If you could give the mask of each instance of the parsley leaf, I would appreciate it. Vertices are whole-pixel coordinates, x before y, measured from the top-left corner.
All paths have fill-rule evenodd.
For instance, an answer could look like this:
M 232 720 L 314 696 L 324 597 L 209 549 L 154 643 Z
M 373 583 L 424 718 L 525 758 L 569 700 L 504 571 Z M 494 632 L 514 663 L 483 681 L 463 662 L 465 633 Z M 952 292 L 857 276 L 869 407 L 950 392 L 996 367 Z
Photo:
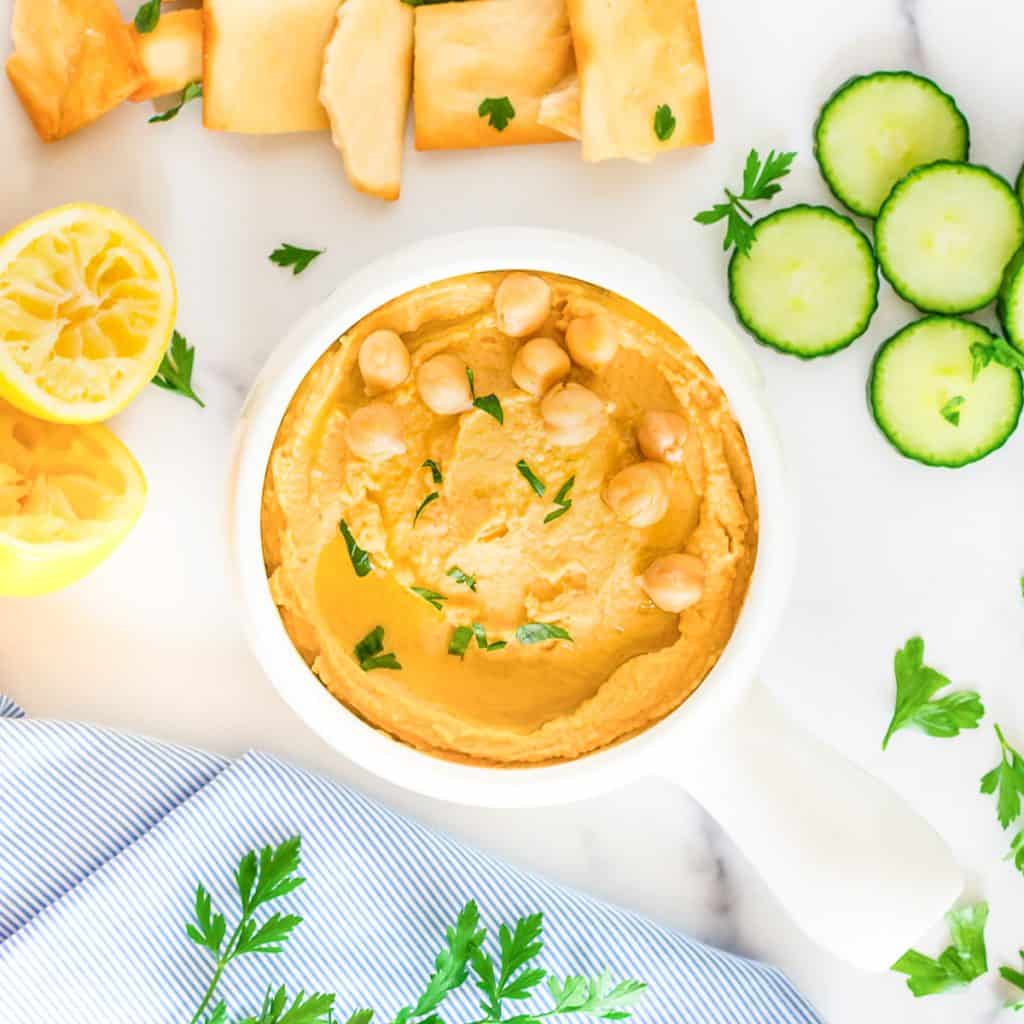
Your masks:
M 1020 830 L 1011 843 L 1010 851 L 1005 859 L 1011 860 L 1018 871 L 1024 873 L 1024 830 Z
M 488 643 L 486 630 L 481 623 L 474 622 L 471 627 L 477 642 L 478 648 L 489 652 L 503 649 L 508 646 L 506 641 L 496 641 Z
M 416 586 L 412 586 L 410 590 L 438 610 L 442 610 L 443 602 L 447 600 L 447 597 L 427 588 Z
M 516 467 L 519 472 L 526 480 L 537 496 L 543 497 L 546 490 L 546 486 L 536 475 L 525 461 L 521 459 L 517 462 Z
M 508 97 L 504 96 L 499 98 L 487 98 L 482 101 L 478 108 L 479 117 L 488 117 L 489 125 L 499 132 L 504 131 L 510 121 L 515 118 L 516 112 Z
M 138 8 L 134 18 L 134 25 L 137 31 L 142 34 L 149 34 L 155 30 L 159 22 L 161 14 L 161 0 L 147 0 Z
M 1024 759 L 1007 741 L 998 724 L 994 726 L 1001 746 L 1001 759 L 999 765 L 981 779 L 981 792 L 989 795 L 997 793 L 997 815 L 1000 823 L 1004 830 L 1021 815 L 1021 798 L 1024 793 Z
M 946 918 L 953 942 L 935 960 L 911 948 L 890 969 L 908 976 L 907 985 L 916 998 L 963 988 L 987 971 L 987 958 L 984 934 L 989 909 L 987 903 L 982 902 L 947 913 Z
M 147 120 L 149 124 L 167 122 L 177 117 L 182 108 L 188 103 L 203 96 L 203 87 L 202 82 L 192 82 L 185 86 L 178 104 L 159 114 L 152 116 Z
M 460 584 L 467 586 L 470 590 L 475 592 L 477 589 L 477 579 L 475 575 L 466 573 L 457 566 L 454 566 L 447 571 L 446 575 Z
M 571 637 L 567 630 L 559 626 L 547 623 L 531 622 L 518 627 L 516 631 L 516 639 L 523 644 L 530 645 L 553 639 L 559 639 L 573 642 Z
M 940 410 L 942 417 L 954 427 L 958 427 L 960 422 L 960 408 L 964 404 L 965 400 L 964 396 L 958 395 L 952 397 L 944 403 Z
M 935 700 L 930 700 L 938 690 L 950 685 L 950 680 L 939 672 L 923 664 L 924 642 L 920 637 L 912 637 L 894 657 L 894 669 L 897 689 L 894 713 L 882 743 L 883 751 L 895 733 L 903 728 L 916 727 L 933 737 L 948 738 L 957 736 L 961 730 L 977 728 L 985 711 L 979 694 L 972 691 L 955 691 Z
M 474 631 L 472 627 L 463 625 L 455 628 L 450 639 L 448 649 L 448 654 L 464 659 L 465 655 L 474 636 Z
M 401 670 L 402 666 L 393 652 L 384 653 L 384 628 L 378 625 L 357 644 L 354 650 L 355 658 L 364 672 L 380 669 Z
M 477 988 L 484 994 L 485 1000 L 480 1006 L 490 1020 L 501 1021 L 503 1000 L 523 1000 L 529 998 L 535 988 L 547 977 L 547 971 L 538 967 L 525 969 L 529 963 L 537 958 L 543 947 L 542 937 L 543 917 L 540 913 L 519 918 L 512 929 L 503 923 L 499 930 L 500 968 L 496 974 L 493 958 L 480 946 L 471 956 L 471 963 L 476 979 Z
M 728 188 L 724 189 L 727 200 L 697 214 L 694 220 L 706 226 L 727 218 L 727 227 L 723 248 L 728 250 L 734 243 L 741 252 L 748 253 L 753 243 L 753 230 L 750 224 L 751 212 L 743 203 L 770 199 L 782 190 L 777 181 L 788 174 L 796 152 L 785 152 L 777 154 L 772 149 L 762 163 L 757 150 L 753 148 L 748 155 L 743 176 L 743 190 L 738 196 Z
M 677 123 L 670 106 L 662 104 L 658 107 L 655 113 L 653 125 L 656 136 L 661 141 L 667 141 L 671 138 L 675 131 Z
M 491 416 L 501 424 L 504 422 L 503 411 L 500 401 L 495 394 L 477 397 L 475 390 L 475 378 L 472 369 L 467 366 L 466 371 L 474 406 Z
M 582 1013 L 608 1020 L 625 1020 L 631 1016 L 630 1008 L 636 1004 L 648 988 L 644 983 L 630 979 L 613 986 L 610 973 L 606 971 L 590 979 L 579 976 L 569 976 L 563 982 L 551 977 L 548 982 L 549 990 L 555 1000 L 555 1014 L 572 1013 Z
M 417 509 L 414 518 L 414 527 L 424 510 L 433 502 L 440 498 L 440 493 L 435 491 L 428 494 L 423 500 Z
M 187 340 L 175 330 L 169 347 L 163 358 L 152 383 L 161 388 L 178 393 L 196 402 L 201 408 L 205 408 L 204 403 L 192 388 L 192 377 L 195 351 L 194 347 L 188 345 Z
M 435 485 L 441 485 L 443 482 L 443 476 L 439 465 L 434 459 L 426 459 L 420 468 L 430 469 L 432 481 Z
M 372 571 L 372 565 L 369 553 L 361 548 L 356 541 L 344 519 L 339 521 L 339 529 L 345 541 L 352 566 L 358 577 L 364 577 Z
M 558 507 L 547 515 L 544 520 L 545 525 L 546 524 L 556 520 L 568 512 L 572 506 L 572 501 L 568 496 L 575 482 L 575 476 L 573 475 L 564 483 L 557 493 L 554 499 L 554 504 Z
M 256 1015 L 243 1018 L 237 1024 L 332 1024 L 335 994 L 314 993 L 307 997 L 301 990 L 290 1005 L 285 987 L 281 986 L 275 991 L 268 989 L 260 1012 Z
M 305 249 L 283 242 L 269 257 L 270 261 L 283 268 L 292 267 L 294 276 L 301 274 L 318 256 L 323 254 L 326 250 Z
M 992 362 L 1008 368 L 1013 368 L 1024 371 L 1024 355 L 1002 338 L 994 335 L 990 343 L 977 342 L 971 344 L 970 351 L 972 362 L 972 381 Z
M 1006 1002 L 1005 1008 L 1017 1011 L 1024 1010 L 1024 973 L 1006 966 L 999 968 L 999 973 L 1003 979 L 1022 991 L 1020 999 L 1012 999 Z M 1024 960 L 1024 950 L 1020 950 L 1020 955 Z

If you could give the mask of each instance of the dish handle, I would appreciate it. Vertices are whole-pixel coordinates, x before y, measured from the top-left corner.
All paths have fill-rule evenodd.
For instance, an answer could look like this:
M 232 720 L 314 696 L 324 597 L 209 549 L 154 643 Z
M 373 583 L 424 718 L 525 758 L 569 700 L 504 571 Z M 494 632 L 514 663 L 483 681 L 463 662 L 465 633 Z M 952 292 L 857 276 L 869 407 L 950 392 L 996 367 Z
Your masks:
M 762 685 L 756 683 L 692 758 L 666 758 L 660 773 L 689 791 L 726 830 L 804 932 L 823 947 L 862 970 L 884 971 L 926 933 L 954 903 L 963 889 L 963 876 L 948 846 L 932 827 L 892 790 L 796 724 Z

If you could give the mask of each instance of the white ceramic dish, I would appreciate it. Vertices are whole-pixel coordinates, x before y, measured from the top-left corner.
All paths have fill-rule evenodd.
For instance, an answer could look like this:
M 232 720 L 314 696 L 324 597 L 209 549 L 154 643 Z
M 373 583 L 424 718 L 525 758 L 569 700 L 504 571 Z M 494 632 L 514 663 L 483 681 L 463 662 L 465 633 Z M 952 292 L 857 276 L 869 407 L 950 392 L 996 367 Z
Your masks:
M 924 821 L 881 784 L 794 725 L 755 679 L 757 667 L 785 605 L 795 558 L 795 523 L 780 447 L 756 366 L 735 334 L 662 269 L 608 244 L 560 233 L 525 229 L 495 229 L 458 234 L 414 245 L 357 273 L 289 332 L 262 372 L 242 412 L 229 498 L 231 544 L 247 633 L 252 647 L 281 696 L 312 729 L 344 755 L 391 783 L 443 800 L 494 807 L 534 806 L 589 798 L 643 776 L 665 776 L 685 787 L 725 826 L 805 932 L 844 958 L 868 969 L 885 969 L 947 909 L 961 890 L 962 878 L 945 844 Z M 260 506 L 267 463 L 282 416 L 302 379 L 330 344 L 366 314 L 411 289 L 459 274 L 523 268 L 575 277 L 619 293 L 663 320 L 695 349 L 722 385 L 745 433 L 757 480 L 761 525 L 759 553 L 746 602 L 729 646 L 698 690 L 669 718 L 625 743 L 567 764 L 523 770 L 496 769 L 447 763 L 403 745 L 354 716 L 322 687 L 290 642 L 269 592 L 261 549 Z

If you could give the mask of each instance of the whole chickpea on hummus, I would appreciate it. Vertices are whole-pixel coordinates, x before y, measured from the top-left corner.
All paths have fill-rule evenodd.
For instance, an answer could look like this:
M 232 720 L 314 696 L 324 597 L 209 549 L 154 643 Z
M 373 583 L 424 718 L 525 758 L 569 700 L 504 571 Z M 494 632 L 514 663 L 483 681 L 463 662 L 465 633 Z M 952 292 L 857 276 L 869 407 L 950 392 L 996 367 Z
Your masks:
M 758 526 L 755 486 L 748 450 L 724 394 L 702 361 L 667 326 L 616 294 L 556 275 L 494 272 L 444 280 L 401 296 L 364 318 L 326 352 L 303 381 L 282 422 L 267 471 L 262 516 L 264 552 L 272 594 L 294 644 L 328 690 L 354 713 L 401 741 L 439 757 L 518 768 L 573 759 L 626 739 L 670 714 L 700 685 L 728 642 L 743 603 L 756 557 Z

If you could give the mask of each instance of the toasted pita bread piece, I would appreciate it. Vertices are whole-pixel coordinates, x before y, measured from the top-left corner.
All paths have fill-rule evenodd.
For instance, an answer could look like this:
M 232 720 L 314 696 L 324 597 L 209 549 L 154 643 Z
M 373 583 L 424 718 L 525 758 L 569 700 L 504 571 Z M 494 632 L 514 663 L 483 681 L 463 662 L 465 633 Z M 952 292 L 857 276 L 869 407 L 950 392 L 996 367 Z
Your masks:
M 330 124 L 318 97 L 324 52 L 334 28 L 339 0 L 205 0 L 204 81 L 204 125 L 211 130 L 264 134 L 325 130 Z
M 325 53 L 320 92 L 321 101 L 330 119 L 334 143 L 341 153 L 348 178 L 357 190 L 392 201 L 399 198 L 403 148 L 412 77 L 414 8 L 400 0 L 343 0 L 338 10 L 336 28 Z
M 540 101 L 574 70 L 573 48 L 564 0 L 467 0 L 416 8 L 415 31 L 414 94 L 416 141 L 417 149 L 450 149 L 564 141 L 565 135 L 539 122 Z M 482 100 L 508 97 L 516 114 L 500 132 L 478 113 Z
M 15 0 L 12 28 L 14 52 L 6 63 L 8 77 L 43 141 L 55 141 L 90 123 L 131 96 L 145 79 L 131 30 L 123 22 L 113 0 Z
M 669 149 L 711 143 L 714 137 L 708 82 L 696 0 L 567 0 L 581 84 L 581 131 L 584 160 L 597 161 L 619 157 L 644 159 Z M 656 110 L 667 104 L 677 122 L 670 138 L 660 141 L 654 127 Z
M 139 54 L 147 79 L 131 98 L 135 101 L 143 101 L 181 91 L 188 85 L 202 79 L 203 67 L 203 12 L 198 9 L 163 12 L 155 31 L 148 33 L 139 33 L 133 28 Z

